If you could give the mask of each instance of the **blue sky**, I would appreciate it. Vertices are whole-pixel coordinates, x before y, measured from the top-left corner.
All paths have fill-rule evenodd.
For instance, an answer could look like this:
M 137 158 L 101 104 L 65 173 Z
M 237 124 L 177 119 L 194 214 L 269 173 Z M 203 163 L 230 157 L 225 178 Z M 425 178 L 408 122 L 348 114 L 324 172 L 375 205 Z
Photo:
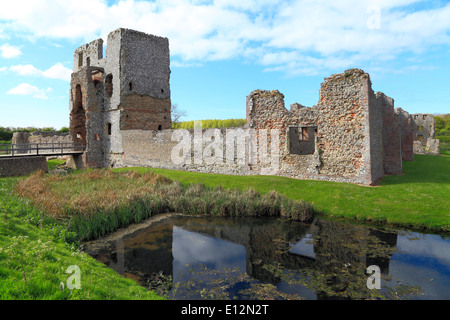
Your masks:
M 0 126 L 27 127 L 27 126 L 60 128 L 69 124 L 69 84 L 74 50 L 81 45 L 101 37 L 106 41 L 108 33 L 120 27 L 129 28 L 169 38 L 171 57 L 171 99 L 188 115 L 182 120 L 245 118 L 245 99 L 250 92 L 257 89 L 278 90 L 284 94 L 286 107 L 295 102 L 311 107 L 318 102 L 319 90 L 324 78 L 351 68 L 360 68 L 370 74 L 374 91 L 381 91 L 395 99 L 395 107 L 401 107 L 409 112 L 450 113 L 450 2 L 435 0 L 353 0 L 331 1 L 303 0 L 162 0 L 149 1 L 127 0 L 116 1 L 96 0 L 61 1 L 51 0 L 16 0 L 3 3 L 0 15 Z

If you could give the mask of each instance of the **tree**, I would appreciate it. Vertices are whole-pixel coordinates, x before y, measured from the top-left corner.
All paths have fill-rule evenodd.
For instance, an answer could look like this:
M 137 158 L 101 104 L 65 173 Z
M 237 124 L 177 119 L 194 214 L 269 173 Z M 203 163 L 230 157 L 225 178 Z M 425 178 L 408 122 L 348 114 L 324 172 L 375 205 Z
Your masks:
M 178 123 L 181 117 L 183 117 L 187 116 L 187 115 L 186 111 L 182 110 L 181 111 L 178 107 L 178 104 L 172 104 L 171 107 L 171 115 L 172 123 Z

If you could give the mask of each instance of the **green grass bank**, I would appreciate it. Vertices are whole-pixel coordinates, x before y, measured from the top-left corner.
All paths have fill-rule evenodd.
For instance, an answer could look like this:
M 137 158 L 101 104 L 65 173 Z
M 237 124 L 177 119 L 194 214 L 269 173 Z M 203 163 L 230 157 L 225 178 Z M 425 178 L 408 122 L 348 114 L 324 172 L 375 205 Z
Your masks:
M 362 186 L 351 184 L 320 181 L 304 180 L 273 176 L 235 176 L 207 174 L 159 169 L 142 168 L 122 169 L 116 170 L 135 170 L 141 172 L 152 171 L 187 184 L 192 183 L 201 183 L 209 187 L 219 186 L 244 190 L 250 187 L 263 194 L 273 190 L 294 200 L 304 200 L 313 204 L 314 208 L 327 216 L 383 223 L 402 227 L 439 232 L 450 232 L 450 151 L 439 156 L 423 155 L 415 155 L 415 161 L 403 162 L 403 174 L 384 177 L 379 186 L 373 187 Z
M 174 209 L 183 207 L 197 215 L 199 208 L 210 210 L 205 205 L 219 193 L 202 193 L 206 190 L 217 190 L 223 196 L 216 209 L 233 208 L 234 199 L 238 199 L 242 205 L 246 199 L 253 197 L 253 206 L 247 208 L 248 212 L 263 208 L 267 213 L 279 214 L 282 202 L 289 204 L 290 212 L 298 212 L 298 208 L 285 199 L 303 200 L 314 205 L 315 209 L 327 216 L 371 221 L 440 232 L 450 232 L 450 151 L 439 156 L 416 155 L 413 162 L 404 162 L 402 175 L 385 177 L 377 188 L 342 183 L 302 180 L 270 176 L 239 176 L 213 175 L 179 171 L 145 168 L 116 169 L 110 173 L 106 170 L 76 171 L 67 175 L 68 180 L 58 175 L 41 175 L 46 178 L 39 181 L 39 175 L 35 175 L 34 187 L 43 189 L 37 195 L 44 195 L 48 205 L 62 204 L 66 194 L 73 192 L 72 202 L 57 206 L 53 212 L 47 207 L 45 212 L 37 202 L 14 194 L 18 184 L 28 178 L 0 178 L 0 299 L 97 299 L 101 300 L 118 299 L 162 299 L 158 295 L 145 289 L 132 280 L 123 277 L 79 250 L 69 239 L 77 239 L 86 229 L 71 229 L 64 218 L 64 214 L 74 216 L 77 207 L 81 210 L 76 213 L 88 221 L 79 225 L 93 227 L 98 236 L 107 231 L 99 231 L 107 223 L 113 228 L 121 226 L 118 219 L 114 226 L 114 219 L 105 223 L 107 207 L 98 215 L 89 215 L 91 201 L 82 201 L 87 194 L 93 196 L 102 190 L 118 188 L 129 185 L 136 193 L 128 194 L 129 203 L 115 210 L 123 213 L 124 225 L 135 222 L 136 214 L 130 215 L 124 213 L 131 210 L 139 215 L 139 219 L 146 219 L 145 202 L 135 200 L 139 192 L 147 192 L 148 182 L 154 178 L 151 189 L 166 195 L 172 191 L 171 202 L 159 202 L 162 206 L 172 205 Z M 67 282 L 70 276 L 66 271 L 71 265 L 77 265 L 81 272 L 81 290 L 67 288 Z M 106 204 L 111 204 L 110 200 L 120 195 L 109 192 Z M 112 178 L 117 176 L 123 185 L 117 184 L 117 180 L 109 181 L 103 175 Z M 51 160 L 48 167 L 55 168 L 60 162 Z M 46 193 L 46 184 L 38 185 L 45 182 L 53 187 Z M 155 181 L 161 184 L 154 189 Z M 227 193 L 223 189 L 234 190 Z M 162 177 L 174 180 L 170 182 Z
M 137 300 L 143 299 L 148 300 L 163 299 L 153 292 L 148 291 L 134 281 L 123 277 L 78 249 L 76 245 L 64 241 L 70 235 L 65 226 L 30 204 L 28 200 L 22 199 L 12 194 L 13 187 L 19 179 L 15 178 L 0 178 L 0 300 L 126 300 L 130 299 Z M 68 283 L 73 283 L 70 278 L 75 273 L 66 273 L 69 267 L 74 265 L 79 266 L 81 289 L 68 289 Z

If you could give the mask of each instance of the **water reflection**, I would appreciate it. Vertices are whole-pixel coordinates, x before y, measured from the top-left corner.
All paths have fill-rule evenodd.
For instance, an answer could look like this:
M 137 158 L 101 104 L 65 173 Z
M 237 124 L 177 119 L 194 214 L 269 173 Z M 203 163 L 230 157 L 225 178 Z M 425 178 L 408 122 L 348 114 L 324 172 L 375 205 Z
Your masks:
M 365 226 L 318 219 L 311 224 L 283 221 L 279 219 L 257 218 L 178 217 L 163 220 L 113 241 L 101 242 L 101 246 L 88 246 L 89 253 L 121 274 L 139 281 L 143 285 L 153 289 L 164 288 L 169 298 L 186 299 L 212 298 L 217 299 L 394 299 L 450 299 L 450 240 L 439 236 L 369 228 Z M 382 281 L 382 290 L 368 290 L 366 268 L 371 265 L 380 266 Z

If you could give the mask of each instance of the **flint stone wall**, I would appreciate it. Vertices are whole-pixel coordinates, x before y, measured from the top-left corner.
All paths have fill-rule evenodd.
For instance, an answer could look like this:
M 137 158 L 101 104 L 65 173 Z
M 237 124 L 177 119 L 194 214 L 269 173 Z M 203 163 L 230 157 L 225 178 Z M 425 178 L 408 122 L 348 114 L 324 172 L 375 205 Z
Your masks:
M 351 69 L 341 74 L 337 74 L 325 79 L 321 86 L 319 103 L 311 108 L 295 103 L 287 110 L 284 103 L 284 96 L 276 90 L 271 91 L 255 90 L 247 98 L 247 125 L 238 136 L 253 133 L 247 140 L 238 140 L 231 149 L 227 150 L 228 129 L 216 129 L 214 137 L 208 136 L 211 130 L 201 131 L 202 144 L 198 143 L 198 130 L 184 130 L 190 137 L 189 152 L 184 154 L 190 159 L 181 163 L 174 163 L 172 151 L 180 148 L 180 140 L 173 141 L 173 135 L 183 130 L 121 130 L 120 135 L 122 140 L 123 152 L 115 154 L 113 166 L 144 166 L 200 172 L 243 175 L 260 174 L 273 174 L 297 178 L 358 183 L 367 185 L 374 184 L 385 174 L 401 173 L 402 159 L 402 134 L 409 135 L 408 130 L 402 130 L 400 122 L 406 115 L 398 111 L 394 113 L 394 100 L 381 93 L 374 94 L 369 75 L 358 69 Z M 236 156 L 239 150 L 245 150 L 244 161 L 229 161 L 227 157 L 229 151 Z M 208 161 L 208 147 L 214 149 L 215 161 Z M 278 154 L 279 158 L 272 158 L 268 163 L 262 154 L 269 155 Z M 250 159 L 251 151 L 257 150 L 257 160 Z M 405 155 L 412 152 L 412 144 L 405 142 L 411 151 L 405 150 Z M 215 149 L 216 143 L 222 143 L 222 149 Z M 276 136 L 271 136 L 272 132 L 276 132 Z
M 46 157 L 42 156 L 35 156 L 31 157 L 18 157 L 4 158 L 0 158 L 0 177 L 18 176 L 30 174 L 36 171 L 41 170 L 48 173 L 48 168 L 47 164 Z
M 247 99 L 247 124 L 249 128 L 276 128 L 280 130 L 280 152 L 281 174 L 296 177 L 371 184 L 380 178 L 384 172 L 383 166 L 382 123 L 382 111 L 376 107 L 376 98 L 372 91 L 369 76 L 361 70 L 353 69 L 341 74 L 337 74 L 325 79 L 321 86 L 319 103 L 310 109 L 299 104 L 293 104 L 289 112 L 284 106 L 284 96 L 277 91 L 253 91 Z M 305 147 L 310 148 L 310 143 L 314 140 L 314 151 L 310 150 L 308 155 L 293 154 L 290 141 L 293 137 L 290 131 L 291 127 L 296 127 L 308 134 L 308 143 Z
M 121 28 L 109 33 L 105 59 L 103 56 L 103 41 L 98 39 L 77 49 L 74 53 L 74 71 L 71 84 L 71 136 L 76 139 L 76 123 L 83 120 L 83 113 L 78 113 L 76 86 L 81 85 L 82 107 L 85 111 L 85 141 L 88 147 L 84 156 L 87 167 L 107 166 L 111 167 L 146 166 L 202 172 L 245 175 L 252 174 L 274 174 L 298 178 L 359 183 L 367 185 L 375 184 L 384 174 L 401 174 L 403 160 L 412 160 L 416 145 L 413 141 L 417 135 L 416 130 L 426 128 L 428 135 L 422 143 L 422 149 L 435 150 L 438 143 L 434 141 L 434 122 L 421 124 L 414 122 L 404 110 L 394 110 L 394 100 L 381 93 L 374 93 L 369 75 L 362 70 L 352 69 L 327 77 L 321 85 L 319 102 L 310 108 L 294 102 L 287 111 L 284 102 L 284 96 L 278 91 L 254 90 L 247 98 L 246 108 L 247 122 L 245 130 L 236 135 L 227 129 L 205 130 L 172 130 L 170 108 L 170 56 L 168 39 L 128 29 Z M 189 149 L 185 143 L 182 149 L 188 161 L 174 162 L 173 151 L 180 149 L 180 141 L 173 138 L 184 134 L 189 136 Z M 244 153 L 244 157 L 230 159 L 229 154 Z M 237 138 L 233 146 L 227 145 L 225 140 Z
M 407 112 L 401 108 L 396 108 L 394 111 L 396 118 L 397 116 L 398 123 L 400 127 L 401 143 L 401 152 L 403 161 L 414 161 L 414 152 L 413 147 L 414 135 L 411 123 L 411 118 L 408 112 Z
M 122 145 L 122 133 L 128 130 L 159 130 L 171 128 L 170 73 L 170 56 L 168 39 L 125 28 L 120 28 L 108 34 L 106 50 L 106 56 L 103 58 L 103 39 L 97 39 L 76 49 L 74 53 L 74 57 L 70 100 L 71 122 L 70 126 L 73 139 L 77 141 L 77 134 L 81 132 L 82 140 L 86 145 L 85 164 L 88 167 L 124 166 L 124 151 Z M 77 86 L 81 86 L 81 102 L 77 102 Z
M 67 133 L 63 133 L 42 131 L 36 131 L 34 132 L 14 132 L 11 143 L 14 144 L 27 144 L 48 143 L 73 143 L 71 136 Z
M 414 141 L 414 154 L 440 155 L 440 140 L 438 139 L 429 139 L 431 138 L 427 139 L 427 143 L 424 147 L 421 141 Z
M 86 163 L 84 164 L 88 167 L 99 167 L 103 166 L 104 162 L 103 141 L 105 140 L 105 127 L 103 117 L 103 97 L 104 89 L 101 84 L 94 84 L 92 75 L 94 71 L 102 70 L 97 67 L 89 66 L 85 66 L 80 68 L 77 72 L 72 73 L 71 80 L 70 117 L 70 134 L 74 142 L 80 143 L 84 143 L 86 147 L 85 157 Z M 79 139 L 78 135 L 82 136 Z
M 402 171 L 402 158 L 401 129 L 398 118 L 395 116 L 394 109 L 394 100 L 381 92 L 377 92 L 376 97 L 383 113 L 383 126 L 382 130 L 383 146 L 383 165 L 385 174 L 400 174 Z
M 435 122 L 433 114 L 427 114 L 417 113 L 415 114 L 411 114 L 411 121 L 412 127 L 414 134 L 414 141 L 420 141 L 425 147 L 428 139 L 435 139 Z
M 123 166 L 127 167 L 140 166 L 208 173 L 239 175 L 266 173 L 271 170 L 271 164 L 259 163 L 257 170 L 249 164 L 251 142 L 240 134 L 247 132 L 242 128 L 220 128 L 222 129 L 185 130 L 185 129 L 153 131 L 145 130 L 127 130 L 122 132 L 124 150 L 121 161 Z M 227 138 L 234 142 L 228 144 Z
M 440 155 L 440 140 L 435 138 L 435 120 L 433 114 L 426 114 L 418 113 L 416 114 L 411 114 L 410 116 L 413 133 L 414 145 L 414 153 L 421 154 Z

